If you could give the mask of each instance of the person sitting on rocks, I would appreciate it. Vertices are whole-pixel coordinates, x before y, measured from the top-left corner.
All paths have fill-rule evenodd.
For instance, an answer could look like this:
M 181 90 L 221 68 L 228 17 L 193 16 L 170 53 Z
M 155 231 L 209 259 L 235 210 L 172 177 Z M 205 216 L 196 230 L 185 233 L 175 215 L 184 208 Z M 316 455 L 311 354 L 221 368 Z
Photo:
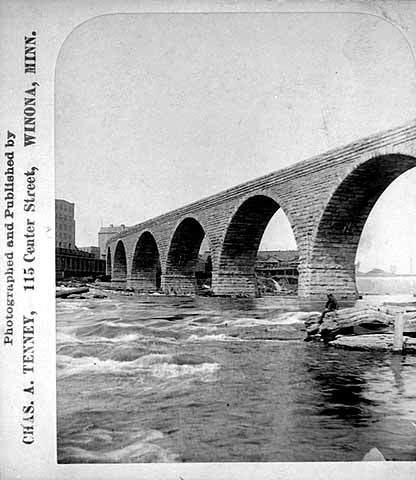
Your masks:
M 333 294 L 329 293 L 327 295 L 327 301 L 325 306 L 325 310 L 322 313 L 319 322 L 320 325 L 322 323 L 326 313 L 334 311 L 338 309 L 338 304 Z

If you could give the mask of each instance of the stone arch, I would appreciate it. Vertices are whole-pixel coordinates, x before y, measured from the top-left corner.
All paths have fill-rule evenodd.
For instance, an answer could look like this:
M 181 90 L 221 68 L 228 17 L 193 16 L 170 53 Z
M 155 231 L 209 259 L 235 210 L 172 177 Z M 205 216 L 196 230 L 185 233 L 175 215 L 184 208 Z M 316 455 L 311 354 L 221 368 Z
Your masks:
M 160 261 L 159 250 L 155 239 L 152 233 L 148 231 L 144 231 L 140 236 L 136 244 L 133 255 L 130 282 L 130 286 L 141 292 L 153 292 L 160 288 Z
M 256 195 L 246 199 L 241 203 L 233 214 L 227 228 L 221 249 L 217 269 L 214 268 L 213 277 L 214 293 L 222 295 L 231 295 L 256 296 L 257 292 L 255 276 L 255 267 L 258 249 L 265 230 L 272 217 L 281 207 L 272 197 L 264 195 Z
M 166 262 L 165 274 L 163 276 L 163 290 L 169 294 L 192 294 L 196 292 L 196 282 L 195 271 L 201 244 L 205 236 L 205 231 L 200 222 L 193 217 L 187 217 L 180 222 L 175 229 L 170 241 Z
M 107 249 L 106 266 L 106 274 L 110 276 L 111 278 L 112 272 L 112 267 L 111 254 L 111 250 L 109 245 Z
M 127 279 L 127 259 L 125 247 L 123 241 L 119 240 L 116 245 L 114 254 L 112 276 L 112 282 L 125 282 Z
M 308 274 L 305 284 L 309 296 L 323 297 L 328 290 L 332 291 L 340 298 L 350 299 L 357 298 L 358 294 L 355 281 L 355 257 L 362 231 L 369 215 L 377 200 L 388 186 L 404 172 L 416 166 L 416 158 L 410 156 L 398 154 L 390 154 L 374 157 L 365 161 L 348 173 L 332 193 L 324 208 L 316 227 L 311 253 L 307 266 Z

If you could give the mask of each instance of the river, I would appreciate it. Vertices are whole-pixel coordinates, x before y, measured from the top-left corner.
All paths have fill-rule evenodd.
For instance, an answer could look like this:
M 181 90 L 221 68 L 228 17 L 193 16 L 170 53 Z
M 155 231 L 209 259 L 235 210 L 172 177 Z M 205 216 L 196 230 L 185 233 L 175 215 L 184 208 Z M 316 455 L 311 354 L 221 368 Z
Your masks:
M 125 296 L 111 292 L 106 299 L 57 299 L 57 437 L 58 463 L 173 462 L 216 462 L 359 461 L 371 447 L 377 447 L 388 460 L 416 460 L 416 357 L 342 350 L 311 342 L 305 342 L 301 312 L 319 310 L 321 305 L 301 303 L 296 299 L 269 297 L 257 299 L 241 299 L 146 296 Z

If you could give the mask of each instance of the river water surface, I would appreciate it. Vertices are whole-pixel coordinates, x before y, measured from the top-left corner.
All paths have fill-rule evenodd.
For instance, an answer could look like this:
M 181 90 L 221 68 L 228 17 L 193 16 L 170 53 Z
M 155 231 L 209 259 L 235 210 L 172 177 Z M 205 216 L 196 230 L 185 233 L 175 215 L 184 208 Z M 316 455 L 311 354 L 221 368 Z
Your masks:
M 275 297 L 256 299 L 189 298 L 124 296 L 112 293 L 104 299 L 57 300 L 57 377 L 58 459 L 59 463 L 110 462 L 214 462 L 359 461 L 370 448 L 377 447 L 388 460 L 416 460 L 416 357 L 376 353 L 344 351 L 304 340 L 302 312 L 320 309 L 316 305 Z

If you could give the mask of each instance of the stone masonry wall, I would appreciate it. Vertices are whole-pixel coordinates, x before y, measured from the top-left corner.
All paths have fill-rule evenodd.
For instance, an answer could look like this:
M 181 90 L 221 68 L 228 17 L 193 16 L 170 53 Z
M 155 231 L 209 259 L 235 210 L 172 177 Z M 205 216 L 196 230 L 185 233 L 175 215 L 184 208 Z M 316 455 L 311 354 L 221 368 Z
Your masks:
M 159 255 L 162 274 L 162 287 L 166 293 L 191 292 L 195 287 L 193 271 L 203 231 L 207 235 L 210 245 L 213 269 L 212 285 L 215 294 L 255 295 L 254 262 L 259 242 L 269 220 L 279 206 L 287 216 L 294 232 L 299 252 L 299 295 L 303 297 L 323 297 L 329 289 L 341 298 L 354 298 L 356 294 L 354 265 L 355 253 L 364 223 L 375 202 L 384 189 L 400 174 L 416 165 L 416 123 L 412 122 L 406 126 L 373 136 L 238 186 L 129 228 L 111 239 L 108 244 L 111 252 L 113 277 L 121 280 L 120 258 L 114 258 L 117 242 L 123 242 L 126 258 L 125 281 L 132 280 L 132 264 L 137 243 L 143 233 L 148 232 L 154 237 Z M 193 225 L 193 229 L 183 230 L 183 224 Z

